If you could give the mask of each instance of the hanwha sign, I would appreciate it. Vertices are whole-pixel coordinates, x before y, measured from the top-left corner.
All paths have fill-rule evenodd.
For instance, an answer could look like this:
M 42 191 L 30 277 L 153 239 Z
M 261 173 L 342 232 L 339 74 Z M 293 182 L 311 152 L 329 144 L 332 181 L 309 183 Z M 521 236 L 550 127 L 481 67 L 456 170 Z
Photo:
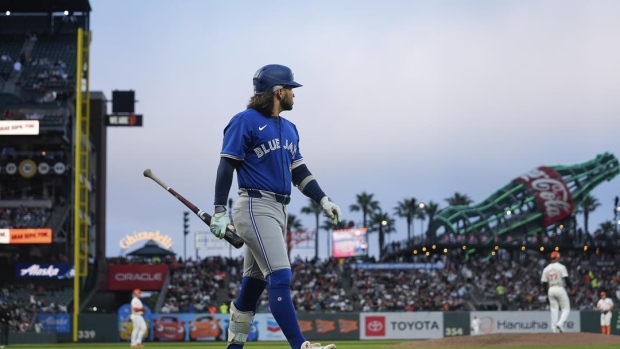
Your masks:
M 470 322 L 476 315 L 480 320 L 480 334 L 514 333 L 551 333 L 553 328 L 551 323 L 548 311 L 488 311 L 470 312 Z M 567 320 L 564 325 L 564 332 L 579 332 L 581 328 L 580 312 L 571 312 Z
M 495 321 L 493 317 L 489 316 L 485 316 L 480 318 L 480 332 L 484 334 L 489 334 L 494 332 L 495 326 Z

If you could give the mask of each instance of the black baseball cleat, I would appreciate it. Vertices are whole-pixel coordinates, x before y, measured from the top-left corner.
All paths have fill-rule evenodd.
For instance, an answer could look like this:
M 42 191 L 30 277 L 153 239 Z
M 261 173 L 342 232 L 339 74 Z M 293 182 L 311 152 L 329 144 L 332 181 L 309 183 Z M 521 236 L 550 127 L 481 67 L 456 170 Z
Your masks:
M 557 325 L 555 326 L 557 330 L 561 333 L 564 333 L 564 330 L 563 325 Z

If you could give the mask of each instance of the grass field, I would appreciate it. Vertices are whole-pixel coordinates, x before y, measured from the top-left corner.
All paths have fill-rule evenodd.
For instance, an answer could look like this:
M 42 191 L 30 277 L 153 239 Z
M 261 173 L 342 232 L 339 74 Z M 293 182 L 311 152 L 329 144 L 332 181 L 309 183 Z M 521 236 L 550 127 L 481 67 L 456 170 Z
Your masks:
M 22 348 L 31 347 L 39 349 L 58 349 L 62 348 L 89 349 L 111 349 L 130 348 L 128 343 L 81 344 L 34 345 L 12 345 L 8 348 Z M 393 346 L 402 343 L 407 343 L 404 341 L 336 341 L 337 349 L 391 349 L 400 348 Z M 225 343 L 206 343 L 145 343 L 145 348 L 203 348 L 208 349 L 215 348 L 224 349 Z M 291 349 L 288 345 L 283 342 L 254 342 L 246 345 L 244 349 L 264 348 L 279 349 Z M 542 346 L 540 347 L 526 347 L 528 349 L 584 349 L 583 346 Z M 596 346 L 588 346 L 588 349 L 605 349 L 618 348 L 614 345 L 600 345 Z M 524 347 L 490 347 L 485 346 L 486 349 L 520 349 Z M 424 349 L 420 347 L 414 347 L 417 349 Z M 470 347 L 461 349 L 473 349 Z M 450 349 L 459 349 L 452 347 Z

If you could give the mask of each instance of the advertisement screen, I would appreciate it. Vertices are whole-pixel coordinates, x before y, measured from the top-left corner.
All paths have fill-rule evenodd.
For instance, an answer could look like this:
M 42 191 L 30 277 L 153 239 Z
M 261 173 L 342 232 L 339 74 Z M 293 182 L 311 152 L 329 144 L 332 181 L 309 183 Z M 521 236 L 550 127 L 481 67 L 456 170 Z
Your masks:
M 153 265 L 141 264 L 115 265 L 109 265 L 109 273 L 108 278 L 110 290 L 132 290 L 136 288 L 143 290 L 160 290 L 167 276 L 169 270 L 169 266 L 165 264 L 157 264 Z
M 39 120 L 0 120 L 0 135 L 39 135 Z
M 10 229 L 0 229 L 0 244 L 52 244 L 52 228 L 32 228 L 22 229 L 12 228 Z
M 367 228 L 359 228 L 355 229 L 347 229 L 333 230 L 332 237 L 333 246 L 332 251 L 333 249 L 332 255 L 336 258 L 340 258 L 362 256 L 367 256 L 368 251 Z

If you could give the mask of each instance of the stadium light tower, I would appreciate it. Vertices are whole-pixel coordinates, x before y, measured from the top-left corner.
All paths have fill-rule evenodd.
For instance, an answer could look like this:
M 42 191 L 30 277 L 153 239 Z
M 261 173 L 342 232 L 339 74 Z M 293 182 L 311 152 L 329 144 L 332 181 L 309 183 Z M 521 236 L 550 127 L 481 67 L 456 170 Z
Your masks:
M 388 224 L 388 221 L 386 220 L 382 220 L 379 225 L 379 258 L 380 258 L 383 251 L 382 250 L 384 247 L 382 242 L 384 238 L 384 226 L 385 228 Z
M 418 205 L 418 213 L 422 214 L 418 217 L 422 218 L 420 220 L 420 237 L 423 238 L 424 238 L 424 230 L 423 226 L 424 222 L 424 210 L 426 206 L 427 205 L 423 202 L 420 202 Z
M 614 231 L 616 243 L 620 235 L 620 197 L 616 195 L 614 202 L 614 220 L 616 223 L 614 228 L 616 229 Z
M 184 246 L 183 257 L 184 263 L 186 260 L 186 238 L 189 233 L 190 233 L 189 228 L 189 211 L 184 211 L 183 214 L 183 222 L 184 242 Z

